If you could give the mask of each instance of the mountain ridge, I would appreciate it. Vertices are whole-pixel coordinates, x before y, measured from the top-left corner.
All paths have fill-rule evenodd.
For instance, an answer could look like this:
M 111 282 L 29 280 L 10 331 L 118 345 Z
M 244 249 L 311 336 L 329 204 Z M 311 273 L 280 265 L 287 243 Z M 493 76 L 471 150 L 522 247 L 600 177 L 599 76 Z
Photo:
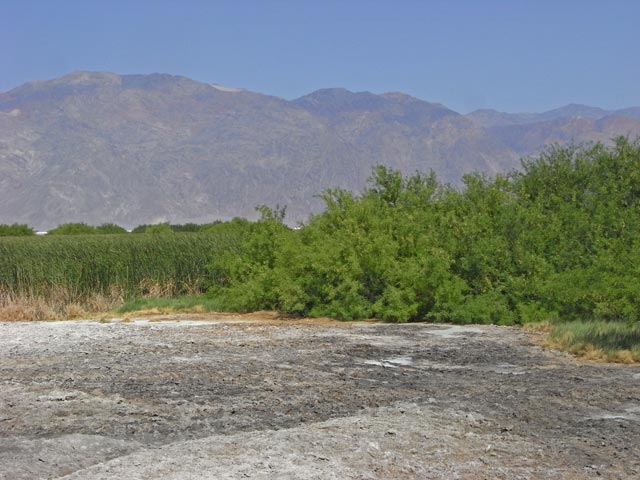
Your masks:
M 401 92 L 354 92 L 340 88 L 322 89 L 292 100 L 167 74 L 146 75 L 77 71 L 55 79 L 30 82 L 0 94 L 0 223 L 26 223 L 43 230 L 71 220 L 95 224 L 113 222 L 129 227 L 143 223 L 205 221 L 243 216 L 255 219 L 255 205 L 287 205 L 291 223 L 302 221 L 322 206 L 314 196 L 331 187 L 361 190 L 374 164 L 382 163 L 407 173 L 434 170 L 442 180 L 456 184 L 464 173 L 477 170 L 492 174 L 516 168 L 521 157 L 536 154 L 547 143 L 606 141 L 617 135 L 640 136 L 640 107 L 625 108 L 626 116 L 592 107 L 570 105 L 541 114 L 502 114 L 510 122 L 492 123 L 475 111 L 465 116 L 438 103 L 428 102 Z M 544 115 L 535 121 L 513 120 L 509 115 Z M 592 116 L 560 116 L 588 110 Z
M 640 119 L 640 107 L 631 107 L 614 110 L 608 110 L 596 107 L 580 104 L 571 103 L 560 107 L 540 113 L 512 113 L 502 112 L 491 109 L 481 109 L 470 112 L 467 116 L 472 118 L 480 124 L 486 127 L 537 123 L 547 121 L 551 121 L 562 118 L 581 117 L 596 119 L 600 119 L 609 116 L 626 116 L 631 118 Z

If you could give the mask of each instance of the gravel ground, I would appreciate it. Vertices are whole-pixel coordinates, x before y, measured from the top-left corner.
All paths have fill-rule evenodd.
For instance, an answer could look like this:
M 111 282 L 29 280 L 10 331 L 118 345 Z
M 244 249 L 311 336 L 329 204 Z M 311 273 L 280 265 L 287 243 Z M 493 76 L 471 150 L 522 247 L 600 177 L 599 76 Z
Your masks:
M 217 479 L 221 478 L 296 479 L 393 479 L 640 478 L 640 367 L 584 363 L 564 354 L 539 348 L 531 336 L 517 329 L 492 326 L 459 327 L 439 325 L 276 321 L 268 315 L 247 317 L 221 316 L 184 316 L 103 323 L 95 321 L 0 323 L 0 479 Z

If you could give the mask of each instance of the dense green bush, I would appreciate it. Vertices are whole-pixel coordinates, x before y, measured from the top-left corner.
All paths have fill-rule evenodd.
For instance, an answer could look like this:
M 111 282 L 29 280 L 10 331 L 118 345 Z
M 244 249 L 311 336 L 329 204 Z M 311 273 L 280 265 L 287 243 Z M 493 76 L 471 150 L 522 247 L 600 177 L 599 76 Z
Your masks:
M 47 235 L 89 235 L 98 233 L 96 227 L 88 225 L 84 223 L 65 223 L 49 231 Z
M 188 223 L 184 224 L 180 224 L 170 225 L 170 228 L 175 232 L 182 232 L 184 233 L 189 232 L 194 233 L 200 231 L 201 227 L 201 225 L 199 224 L 191 223 Z
M 34 230 L 25 224 L 19 224 L 14 224 L 9 225 L 5 224 L 0 224 L 0 237 L 9 236 L 30 236 L 35 234 Z
M 403 177 L 397 172 L 376 166 L 368 189 L 360 196 L 341 190 L 328 190 L 322 197 L 326 204 L 325 212 L 312 218 L 300 230 L 291 230 L 282 224 L 282 213 L 262 208 L 263 218 L 250 226 L 238 250 L 215 258 L 210 267 L 214 281 L 210 291 L 230 308 L 241 310 L 275 309 L 294 314 L 350 319 L 376 317 L 392 321 L 429 320 L 510 324 L 549 319 L 600 319 L 636 322 L 640 316 L 640 262 L 640 145 L 620 138 L 613 147 L 552 148 L 535 160 L 523 162 L 521 171 L 491 178 L 478 174 L 466 175 L 459 190 L 439 183 L 433 174 Z
M 230 221 L 215 221 L 211 223 L 199 224 L 192 223 L 182 224 L 172 224 L 168 223 L 152 224 L 143 224 L 136 227 L 132 230 L 132 233 L 168 233 L 172 232 L 183 233 L 194 233 L 203 232 L 236 230 L 242 226 L 246 226 L 249 222 L 248 220 L 236 217 Z
M 147 226 L 144 233 L 149 234 L 172 234 L 175 232 L 168 223 L 163 223 Z
M 105 234 L 124 234 L 128 233 L 127 230 L 122 227 L 112 223 L 105 223 L 97 227 L 82 223 L 65 223 L 49 231 L 47 235 L 82 235 Z
M 111 223 L 106 223 L 99 226 L 95 227 L 96 233 L 103 234 L 124 234 L 128 233 L 126 229 L 118 225 Z
M 143 224 L 136 227 L 131 232 L 135 234 L 144 233 L 160 234 L 165 233 L 173 233 L 174 231 L 173 227 L 168 223 L 160 223 L 156 224 Z

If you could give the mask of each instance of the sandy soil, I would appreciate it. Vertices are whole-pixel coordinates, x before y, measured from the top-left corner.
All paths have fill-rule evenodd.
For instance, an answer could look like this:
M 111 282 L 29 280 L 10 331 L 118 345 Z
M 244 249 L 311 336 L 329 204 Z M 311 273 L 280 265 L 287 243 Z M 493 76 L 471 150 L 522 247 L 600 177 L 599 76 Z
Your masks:
M 421 324 L 401 325 L 323 322 L 284 322 L 256 315 L 250 318 L 181 316 L 163 321 L 99 322 L 95 321 L 0 323 L 0 479 L 64 478 L 69 479 L 215 479 L 222 478 L 335 479 L 454 478 L 467 479 L 568 478 L 640 478 L 640 367 L 582 363 L 567 355 L 539 348 L 529 335 L 517 329 L 491 326 L 458 327 Z

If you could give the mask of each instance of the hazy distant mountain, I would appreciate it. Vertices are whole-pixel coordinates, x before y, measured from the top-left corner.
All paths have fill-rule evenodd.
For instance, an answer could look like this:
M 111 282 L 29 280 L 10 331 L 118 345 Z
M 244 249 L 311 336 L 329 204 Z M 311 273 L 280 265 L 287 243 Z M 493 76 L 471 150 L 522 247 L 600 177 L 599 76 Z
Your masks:
M 625 116 L 588 107 L 570 106 L 540 115 L 552 115 L 529 121 L 509 120 L 513 114 L 475 112 L 465 117 L 439 104 L 426 102 L 401 93 L 376 94 L 338 89 L 323 89 L 291 101 L 244 90 L 197 82 L 184 77 L 160 74 L 146 75 L 118 75 L 110 73 L 78 72 L 53 80 L 32 82 L 0 95 L 0 223 L 25 222 L 43 230 L 67 221 L 83 221 L 94 224 L 112 221 L 126 226 L 161 221 L 198 222 L 252 215 L 257 204 L 287 204 L 290 221 L 302 220 L 320 204 L 313 196 L 329 187 L 362 188 L 373 164 L 383 163 L 407 172 L 434 170 L 446 181 L 457 182 L 465 171 L 479 170 L 492 173 L 517 167 L 520 156 L 535 153 L 547 142 L 608 140 L 616 134 L 640 135 L 640 109 L 627 109 Z
M 628 108 L 622 109 L 616 111 L 612 113 L 612 115 L 621 116 L 625 116 L 637 119 L 640 119 L 640 107 L 632 107 Z
M 552 121 L 573 117 L 578 117 L 596 120 L 609 116 L 625 116 L 637 119 L 640 119 L 640 107 L 635 107 L 617 110 L 605 110 L 600 108 L 577 104 L 567 104 L 569 105 L 541 113 L 505 113 L 490 109 L 485 109 L 477 110 L 468 114 L 467 117 L 473 120 L 476 124 L 488 127 L 514 125 L 522 125 Z

